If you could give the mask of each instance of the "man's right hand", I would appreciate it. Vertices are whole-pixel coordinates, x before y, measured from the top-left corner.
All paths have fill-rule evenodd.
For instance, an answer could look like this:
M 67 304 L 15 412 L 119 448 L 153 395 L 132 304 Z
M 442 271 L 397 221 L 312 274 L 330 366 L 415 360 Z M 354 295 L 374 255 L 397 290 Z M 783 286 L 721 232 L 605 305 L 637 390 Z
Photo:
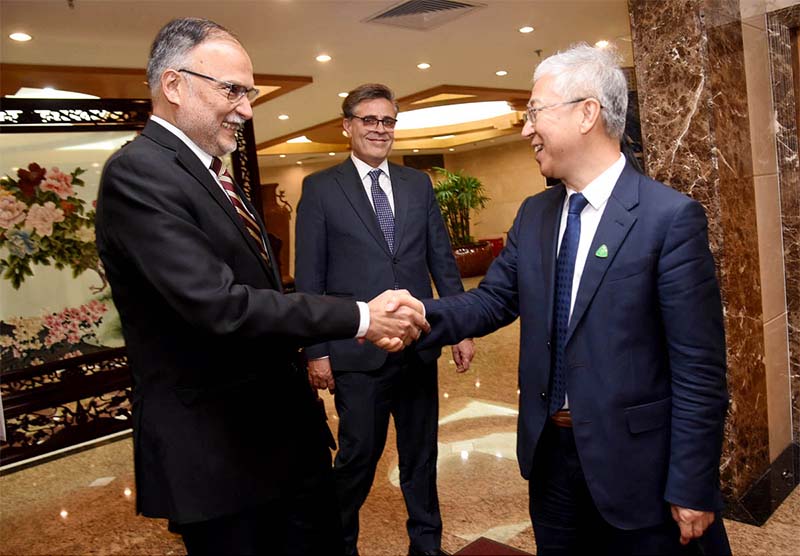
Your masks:
M 331 394 L 335 391 L 335 383 L 330 363 L 330 358 L 326 357 L 324 358 L 308 360 L 308 373 L 309 381 L 312 387 L 318 390 L 323 390 L 327 388 Z
M 365 337 L 379 347 L 391 352 L 399 351 L 417 339 L 422 333 L 430 331 L 430 326 L 423 315 L 424 308 L 421 302 L 416 299 L 406 290 L 388 290 L 368 302 L 370 314 L 370 324 Z

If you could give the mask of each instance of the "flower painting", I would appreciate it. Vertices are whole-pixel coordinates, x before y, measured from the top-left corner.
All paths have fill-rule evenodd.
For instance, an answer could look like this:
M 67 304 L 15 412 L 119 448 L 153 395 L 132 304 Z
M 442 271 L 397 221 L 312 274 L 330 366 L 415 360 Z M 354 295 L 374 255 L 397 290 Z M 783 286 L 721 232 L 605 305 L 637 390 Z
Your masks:
M 80 176 L 86 171 L 78 167 L 68 174 L 53 166 L 48 170 L 35 163 L 30 163 L 27 168 L 18 168 L 16 178 L 6 175 L 0 179 L 0 276 L 16 289 L 32 274 L 34 265 L 54 265 L 57 269 L 70 268 L 74 277 L 90 269 L 97 274 L 99 281 L 93 291 L 98 292 L 105 288 L 106 282 L 94 244 L 94 208 L 86 210 L 85 201 L 76 194 L 76 187 L 83 187 L 84 183 Z

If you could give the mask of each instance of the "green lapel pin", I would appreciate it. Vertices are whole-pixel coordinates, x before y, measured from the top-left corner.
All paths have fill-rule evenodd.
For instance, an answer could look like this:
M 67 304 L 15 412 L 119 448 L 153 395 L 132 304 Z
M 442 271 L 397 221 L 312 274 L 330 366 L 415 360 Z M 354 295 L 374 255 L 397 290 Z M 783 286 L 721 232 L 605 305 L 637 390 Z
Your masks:
M 607 258 L 608 256 L 608 250 L 606 245 L 602 244 L 597 250 L 594 255 L 599 258 Z

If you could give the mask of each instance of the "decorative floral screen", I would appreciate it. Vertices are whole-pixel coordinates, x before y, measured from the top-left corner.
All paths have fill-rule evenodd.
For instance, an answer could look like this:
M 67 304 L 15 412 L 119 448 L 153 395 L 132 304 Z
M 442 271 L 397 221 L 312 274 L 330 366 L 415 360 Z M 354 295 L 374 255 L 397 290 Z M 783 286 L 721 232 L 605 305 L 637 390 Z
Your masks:
M 101 171 L 106 159 L 121 146 L 135 137 L 135 131 L 92 132 L 0 134 L 0 372 L 58 360 L 122 345 L 121 328 L 111 298 L 111 293 L 95 248 L 94 227 L 95 205 Z

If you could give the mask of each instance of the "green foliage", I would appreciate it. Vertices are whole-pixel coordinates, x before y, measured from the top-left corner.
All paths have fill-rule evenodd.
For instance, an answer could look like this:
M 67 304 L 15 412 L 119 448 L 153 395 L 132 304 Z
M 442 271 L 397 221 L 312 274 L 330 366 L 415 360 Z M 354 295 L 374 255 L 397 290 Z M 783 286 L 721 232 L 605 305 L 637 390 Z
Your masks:
M 470 210 L 478 211 L 483 208 L 490 199 L 485 193 L 484 185 L 478 178 L 465 174 L 463 170 L 456 172 L 451 172 L 443 168 L 437 167 L 432 169 L 442 176 L 433 187 L 453 248 L 461 247 L 476 242 L 470 233 Z

